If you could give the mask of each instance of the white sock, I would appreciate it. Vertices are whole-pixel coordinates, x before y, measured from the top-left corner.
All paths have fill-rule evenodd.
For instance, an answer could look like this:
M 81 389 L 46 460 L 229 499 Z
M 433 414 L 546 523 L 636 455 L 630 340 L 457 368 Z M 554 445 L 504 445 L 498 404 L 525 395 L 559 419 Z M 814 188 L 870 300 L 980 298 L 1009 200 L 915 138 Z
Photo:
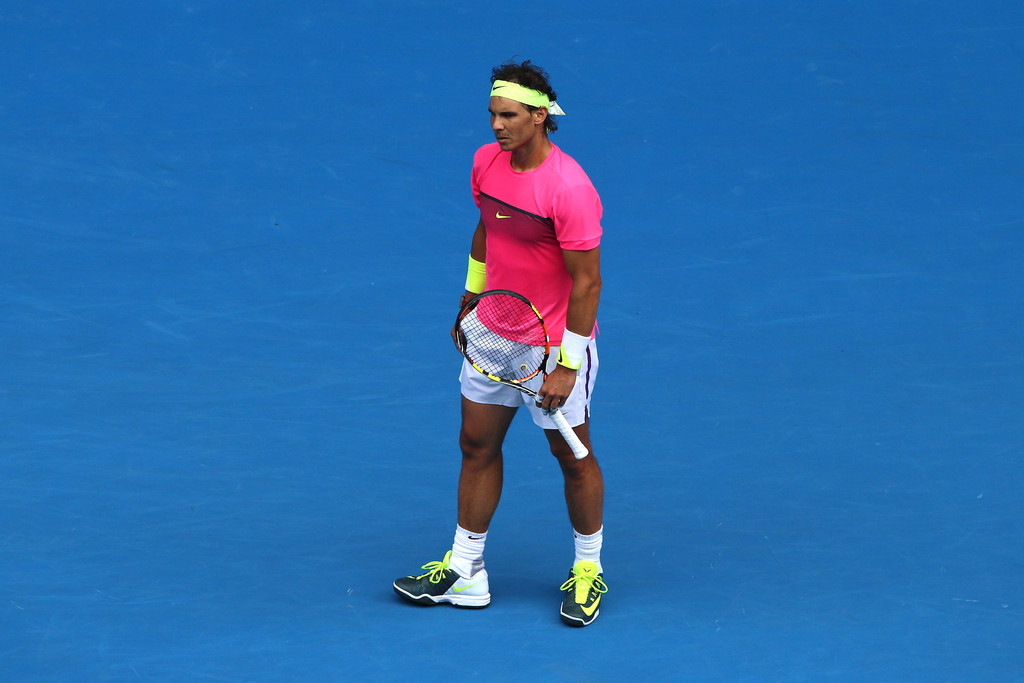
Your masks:
M 470 532 L 457 524 L 450 562 L 450 567 L 466 579 L 484 568 L 483 554 L 485 546 L 487 533 Z
M 575 557 L 574 564 L 583 560 L 594 562 L 597 566 L 599 574 L 603 572 L 603 568 L 601 562 L 600 557 L 603 539 L 603 525 L 597 532 L 591 535 L 584 535 L 574 530 Z

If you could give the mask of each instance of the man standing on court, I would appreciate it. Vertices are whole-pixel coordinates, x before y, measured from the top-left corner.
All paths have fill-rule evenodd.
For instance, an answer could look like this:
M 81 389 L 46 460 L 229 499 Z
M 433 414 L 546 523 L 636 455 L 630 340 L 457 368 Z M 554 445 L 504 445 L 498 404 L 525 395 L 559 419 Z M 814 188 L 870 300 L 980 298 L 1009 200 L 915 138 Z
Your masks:
M 597 373 L 596 318 L 601 289 L 600 251 L 602 205 L 594 186 L 579 164 L 548 140 L 557 125 L 552 115 L 563 116 L 545 71 L 527 61 L 506 63 L 492 70 L 489 112 L 495 141 L 480 148 L 473 157 L 472 188 L 481 216 L 472 239 L 464 301 L 485 289 L 508 289 L 522 294 L 536 306 L 548 327 L 553 353 L 539 395 L 541 403 L 515 389 L 489 380 L 463 362 L 462 374 L 461 470 L 458 491 L 458 520 L 453 546 L 441 561 L 424 564 L 425 573 L 396 580 L 393 587 L 400 596 L 421 604 L 450 604 L 462 607 L 486 607 L 491 600 L 483 556 L 488 527 L 500 499 L 503 477 L 502 444 L 518 408 L 525 404 L 536 424 L 542 427 L 564 477 L 564 493 L 574 534 L 575 555 L 568 579 L 562 585 L 561 619 L 572 626 L 588 626 L 597 616 L 605 586 L 600 555 L 603 533 L 603 477 L 594 455 L 578 460 L 545 412 L 558 406 L 585 446 L 593 453 L 589 437 L 589 404 Z

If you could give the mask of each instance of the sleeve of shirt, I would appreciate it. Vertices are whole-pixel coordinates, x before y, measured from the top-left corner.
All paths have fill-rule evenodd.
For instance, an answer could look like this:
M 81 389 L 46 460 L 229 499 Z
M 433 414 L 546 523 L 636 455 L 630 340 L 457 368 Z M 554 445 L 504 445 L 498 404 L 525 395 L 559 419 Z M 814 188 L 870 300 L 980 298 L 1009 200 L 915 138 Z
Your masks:
M 480 204 L 480 182 L 479 177 L 481 168 L 480 167 L 479 161 L 481 150 L 478 150 L 474 156 L 471 174 L 471 188 L 474 200 L 479 209 Z
M 597 190 L 589 183 L 569 186 L 560 190 L 554 197 L 554 213 L 555 233 L 562 249 L 576 251 L 585 251 L 598 247 L 602 234 L 601 219 L 604 212 Z

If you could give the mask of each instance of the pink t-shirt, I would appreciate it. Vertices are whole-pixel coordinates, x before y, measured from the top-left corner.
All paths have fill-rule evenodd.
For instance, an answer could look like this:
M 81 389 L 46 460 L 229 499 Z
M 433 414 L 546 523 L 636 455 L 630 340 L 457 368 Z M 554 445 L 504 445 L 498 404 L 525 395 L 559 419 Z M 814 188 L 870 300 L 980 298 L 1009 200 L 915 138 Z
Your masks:
M 511 166 L 511 152 L 502 152 L 496 142 L 481 147 L 474 156 L 471 181 L 474 198 L 480 210 L 487 237 L 486 272 L 488 289 L 508 289 L 522 294 L 536 306 L 544 319 L 553 346 L 559 345 L 565 328 L 566 312 L 572 280 L 564 264 L 562 250 L 586 251 L 600 244 L 602 207 L 597 191 L 579 164 L 553 144 L 550 153 L 538 168 L 524 172 L 514 171 Z

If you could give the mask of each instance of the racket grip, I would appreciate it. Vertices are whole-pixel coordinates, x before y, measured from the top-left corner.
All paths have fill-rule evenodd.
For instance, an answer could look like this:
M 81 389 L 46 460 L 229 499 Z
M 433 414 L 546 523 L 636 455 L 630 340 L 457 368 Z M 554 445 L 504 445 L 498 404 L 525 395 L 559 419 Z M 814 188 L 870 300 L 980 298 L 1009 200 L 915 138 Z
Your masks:
M 584 445 L 569 425 L 564 416 L 559 409 L 555 408 L 549 415 L 550 417 L 578 460 L 585 458 L 589 453 L 588 449 Z

